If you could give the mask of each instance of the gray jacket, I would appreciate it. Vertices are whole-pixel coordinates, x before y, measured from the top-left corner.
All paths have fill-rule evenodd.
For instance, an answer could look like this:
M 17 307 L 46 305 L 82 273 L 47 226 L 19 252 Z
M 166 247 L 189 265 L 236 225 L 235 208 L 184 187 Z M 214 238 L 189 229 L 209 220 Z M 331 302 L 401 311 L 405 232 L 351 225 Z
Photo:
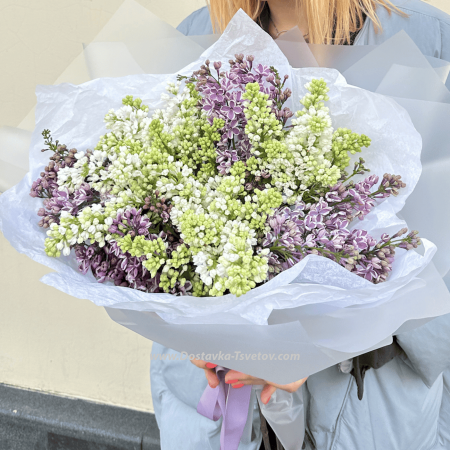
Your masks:
M 383 29 L 382 33 L 376 33 L 372 22 L 368 19 L 356 39 L 353 45 L 378 45 L 396 34 L 401 30 L 405 30 L 421 50 L 424 55 L 431 56 L 445 60 L 450 62 L 450 16 L 420 0 L 393 0 L 392 2 L 408 15 L 408 19 L 395 14 L 389 15 L 386 9 L 380 8 L 378 12 Z M 212 34 L 213 30 L 208 9 L 204 7 L 196 11 L 186 18 L 177 28 L 181 32 L 186 35 L 199 35 Z
M 306 450 L 450 450 L 450 327 L 450 314 L 433 320 L 421 328 L 396 336 L 405 353 L 377 370 L 371 369 L 366 372 L 363 400 L 358 400 L 356 385 L 353 376 L 341 372 L 336 365 L 311 376 L 303 387 L 303 397 L 306 413 Z M 220 422 L 214 422 L 198 414 L 196 410 L 197 404 L 206 386 L 204 374 L 186 359 L 173 357 L 178 353 L 155 343 L 152 350 L 151 377 L 152 396 L 157 420 L 160 429 L 162 450 L 171 450 L 177 448 L 211 450 L 219 450 Z M 255 410 L 253 422 L 254 438 L 249 442 L 242 442 L 238 450 L 258 450 L 261 440 L 258 415 Z M 168 358 L 160 357 L 169 354 Z
M 336 365 L 309 378 L 304 390 L 305 402 L 307 406 L 307 432 L 310 439 L 309 448 L 326 450 L 450 450 L 450 351 L 450 315 L 445 315 L 430 322 L 426 325 L 414 331 L 398 335 L 397 340 L 405 353 L 377 370 L 370 369 L 366 374 L 364 385 L 364 396 L 362 401 L 358 400 L 355 380 L 351 375 L 342 373 Z
M 370 369 L 366 374 L 363 401 L 358 400 L 355 381 L 351 375 L 343 373 L 335 366 L 311 376 L 304 386 L 308 442 L 307 449 L 327 450 L 450 450 L 450 314 L 434 320 L 414 331 L 398 335 L 398 342 L 405 353 L 377 370 Z M 181 386 L 182 382 L 176 375 L 182 367 L 172 372 L 173 363 L 166 361 L 152 361 L 152 391 L 156 414 L 160 425 L 163 449 L 184 448 L 216 448 L 212 442 L 218 442 L 218 424 L 211 423 L 198 416 L 195 410 L 197 399 L 206 384 L 202 371 L 189 366 L 188 362 L 183 364 L 186 386 Z M 355 41 L 355 45 L 370 45 L 379 44 L 403 29 L 409 34 L 424 54 L 450 61 L 450 17 L 420 0 L 396 0 L 395 4 L 410 15 L 407 19 L 394 14 L 390 15 L 381 7 L 379 13 L 384 33 L 376 34 L 370 21 L 366 23 Z M 190 15 L 177 28 L 186 35 L 212 34 L 212 27 L 207 8 L 203 8 Z M 242 448 L 256 450 L 260 443 L 258 439 Z M 168 351 L 155 344 L 154 353 Z M 172 383 L 171 378 L 179 382 Z M 177 425 L 174 433 L 174 421 Z

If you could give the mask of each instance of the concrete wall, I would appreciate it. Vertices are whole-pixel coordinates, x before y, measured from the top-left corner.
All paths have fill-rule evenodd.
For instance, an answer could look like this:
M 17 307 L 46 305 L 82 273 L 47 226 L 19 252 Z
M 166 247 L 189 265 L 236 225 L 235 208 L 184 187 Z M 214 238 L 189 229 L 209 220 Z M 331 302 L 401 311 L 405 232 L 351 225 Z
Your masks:
M 430 4 L 438 8 L 439 8 L 449 14 L 450 14 L 450 0 L 424 0 L 425 2 Z
M 34 92 L 36 84 L 52 84 L 80 52 L 82 43 L 89 43 L 107 22 L 124 0 L 0 0 L 0 92 L 1 105 L 0 110 L 0 126 L 17 126 L 34 105 Z M 175 28 L 189 13 L 205 5 L 205 0 L 135 0 Z
M 98 308 L 86 300 L 76 300 L 38 281 L 49 270 L 15 251 L 0 234 L 0 383 L 83 398 L 145 411 L 153 411 L 149 385 L 149 362 L 150 342 L 112 322 L 102 308 Z M 123 0 L 0 0 L 0 125 L 18 126 L 35 103 L 34 90 L 36 84 L 52 84 L 80 52 L 81 44 L 90 42 L 121 4 Z M 191 11 L 204 5 L 204 0 L 136 0 L 142 5 L 175 27 Z M 430 0 L 432 4 L 450 13 L 450 0 Z

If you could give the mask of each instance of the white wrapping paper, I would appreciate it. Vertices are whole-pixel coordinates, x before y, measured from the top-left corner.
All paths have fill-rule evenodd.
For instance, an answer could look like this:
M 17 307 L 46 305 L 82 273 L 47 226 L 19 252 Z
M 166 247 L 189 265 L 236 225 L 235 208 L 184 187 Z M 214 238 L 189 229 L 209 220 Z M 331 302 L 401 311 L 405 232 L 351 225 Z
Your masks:
M 45 255 L 43 242 L 46 235 L 36 226 L 35 211 L 40 207 L 39 202 L 27 196 L 31 181 L 37 177 L 48 156 L 38 151 L 42 145 L 40 131 L 48 127 L 60 141 L 83 150 L 94 146 L 100 134 L 106 132 L 101 119 L 110 107 L 119 107 L 121 98 L 129 94 L 141 97 L 151 110 L 163 106 L 159 98 L 168 81 L 174 81 L 175 75 L 136 75 L 119 78 L 99 79 L 80 85 L 39 86 L 37 90 L 38 104 L 36 115 L 37 122 L 30 149 L 30 172 L 24 180 L 1 198 L 1 220 L 4 233 L 18 250 L 26 253 L 34 259 L 55 269 L 56 273 L 46 275 L 42 281 L 78 298 L 88 298 L 99 306 L 156 312 L 167 321 L 173 323 L 241 323 L 266 324 L 272 310 L 291 308 L 314 303 L 331 302 L 340 307 L 389 301 L 397 291 L 409 285 L 430 262 L 436 249 L 432 243 L 424 241 L 425 255 L 399 250 L 392 275 L 386 283 L 375 285 L 351 273 L 328 259 L 312 255 L 267 283 L 238 298 L 232 295 L 210 298 L 174 297 L 169 294 L 149 294 L 108 284 L 98 284 L 92 275 L 84 276 L 77 272 L 73 257 L 50 258 Z M 304 92 L 304 84 L 313 78 L 323 77 L 330 86 L 330 105 L 334 127 L 344 126 L 372 137 L 372 146 L 362 153 L 371 171 L 381 177 L 385 173 L 401 174 L 407 186 L 399 196 L 387 199 L 362 221 L 358 221 L 352 226 L 364 228 L 378 238 L 384 232 L 395 232 L 405 224 L 396 216 L 417 183 L 421 172 L 420 156 L 421 140 L 406 112 L 393 101 L 383 96 L 350 86 L 336 70 L 315 68 L 291 69 L 286 58 L 272 39 L 240 10 L 217 42 L 205 51 L 198 60 L 181 71 L 188 75 L 206 59 L 227 61 L 236 53 L 253 54 L 257 60 L 276 67 L 280 72 L 289 74 L 293 92 L 291 107 L 296 110 L 299 106 L 298 100 Z
M 425 255 L 399 250 L 392 275 L 387 283 L 375 285 L 353 274 L 326 258 L 310 256 L 289 270 L 239 298 L 232 295 L 209 298 L 174 297 L 169 294 L 149 294 L 108 284 L 99 285 L 91 275 L 83 276 L 75 270 L 73 258 L 48 259 L 43 250 L 45 234 L 33 224 L 35 211 L 40 207 L 39 202 L 27 197 L 31 179 L 37 177 L 48 155 L 38 152 L 42 144 L 40 131 L 48 127 L 59 140 L 79 149 L 92 148 L 105 130 L 101 119 L 110 107 L 119 107 L 121 98 L 129 94 L 141 97 L 151 110 L 161 106 L 160 96 L 167 81 L 174 80 L 175 75 L 137 75 L 111 79 L 97 79 L 81 85 L 40 86 L 37 90 L 38 104 L 36 112 L 37 124 L 32 140 L 30 158 L 31 175 L 1 198 L 4 233 L 17 249 L 58 271 L 44 277 L 42 281 L 78 298 L 88 298 L 98 305 L 142 311 L 154 311 L 167 321 L 174 323 L 244 323 L 265 324 L 272 310 L 297 307 L 306 304 L 335 301 L 344 306 L 390 300 L 396 291 L 410 283 L 429 263 L 436 248 L 425 240 Z M 389 198 L 380 205 L 363 221 L 357 221 L 353 226 L 364 228 L 378 238 L 384 232 L 395 232 L 405 224 L 395 216 L 417 183 L 421 172 L 420 156 L 421 140 L 405 111 L 393 101 L 383 96 L 349 86 L 338 72 L 332 69 L 291 69 L 286 58 L 271 38 L 241 11 L 236 16 L 220 39 L 182 73 L 189 74 L 206 59 L 227 61 L 237 52 L 255 55 L 256 60 L 276 67 L 281 73 L 289 73 L 293 92 L 291 105 L 295 110 L 300 106 L 298 100 L 305 91 L 304 84 L 313 78 L 323 77 L 330 86 L 330 107 L 335 128 L 345 126 L 357 132 L 366 134 L 372 138 L 372 146 L 362 154 L 372 172 L 382 177 L 384 173 L 401 174 L 408 185 L 399 196 Z M 19 216 L 20 228 L 13 225 Z M 26 197 L 26 209 L 22 207 Z

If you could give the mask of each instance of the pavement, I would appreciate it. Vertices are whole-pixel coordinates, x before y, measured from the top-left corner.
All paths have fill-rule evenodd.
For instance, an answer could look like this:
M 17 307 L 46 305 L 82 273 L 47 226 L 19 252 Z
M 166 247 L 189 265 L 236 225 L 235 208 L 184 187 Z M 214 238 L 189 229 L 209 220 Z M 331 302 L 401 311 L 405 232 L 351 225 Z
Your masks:
M 0 450 L 160 450 L 159 432 L 154 414 L 107 405 L 22 389 L 0 384 Z

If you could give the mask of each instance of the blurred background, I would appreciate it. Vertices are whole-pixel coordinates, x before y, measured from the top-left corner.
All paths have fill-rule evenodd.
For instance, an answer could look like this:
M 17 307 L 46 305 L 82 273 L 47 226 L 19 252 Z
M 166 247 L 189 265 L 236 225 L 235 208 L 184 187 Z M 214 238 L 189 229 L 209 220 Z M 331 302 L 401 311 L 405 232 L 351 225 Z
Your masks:
M 151 342 L 114 323 L 102 308 L 97 307 L 87 300 L 74 299 L 38 281 L 49 269 L 16 252 L 0 232 L 0 383 L 149 412 L 153 411 L 150 389 L 149 371 Z M 80 55 L 85 45 L 92 41 L 122 4 L 124 0 L 0 0 L 0 127 L 18 127 L 32 131 L 34 127 L 35 88 L 37 84 L 52 84 L 58 81 L 70 81 L 76 83 L 80 71 L 68 69 Z M 143 7 L 174 27 L 195 10 L 205 5 L 205 0 L 135 0 Z
M 0 383 L 17 387 L 102 403 L 145 412 L 153 412 L 149 373 L 151 342 L 114 323 L 103 309 L 95 306 L 87 300 L 74 299 L 38 281 L 50 270 L 17 253 L 0 233 Z M 121 5 L 124 0 L 0 0 L 0 127 L 19 127 L 32 132 L 34 122 L 33 109 L 35 102 L 34 90 L 37 84 L 52 84 L 58 81 L 78 81 L 61 77 L 80 55 L 85 45 L 92 41 Z M 145 8 L 175 28 L 189 13 L 205 5 L 205 0 L 135 0 Z M 450 13 L 450 0 L 431 0 L 427 2 Z

